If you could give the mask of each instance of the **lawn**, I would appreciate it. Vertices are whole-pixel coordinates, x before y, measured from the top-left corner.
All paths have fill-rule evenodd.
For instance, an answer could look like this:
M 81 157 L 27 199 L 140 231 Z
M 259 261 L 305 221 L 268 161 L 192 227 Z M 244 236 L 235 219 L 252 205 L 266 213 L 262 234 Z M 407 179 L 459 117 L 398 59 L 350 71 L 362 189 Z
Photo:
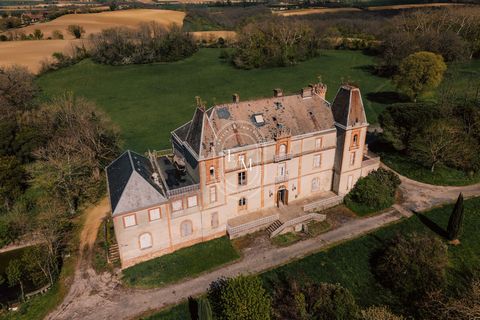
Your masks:
M 397 152 L 390 151 L 388 152 L 378 152 L 383 162 L 392 169 L 405 176 L 414 180 L 435 185 L 458 186 L 468 185 L 480 182 L 480 174 L 478 173 L 471 176 L 460 170 L 439 165 L 435 169 L 433 174 L 430 169 L 416 162 L 410 158 Z
M 171 254 L 166 255 L 144 262 L 123 270 L 123 275 L 122 279 L 125 284 L 129 286 L 146 288 L 153 287 L 157 287 L 172 283 L 188 277 L 192 277 L 204 272 L 240 258 L 239 253 L 235 250 L 227 237 L 222 237 L 179 250 Z
M 392 85 L 388 79 L 373 76 L 368 69 L 375 63 L 374 58 L 355 51 L 326 51 L 320 56 L 292 67 L 251 70 L 239 70 L 219 59 L 220 49 L 201 49 L 197 54 L 185 60 L 173 63 L 123 66 L 109 66 L 96 64 L 89 60 L 85 60 L 76 65 L 57 71 L 46 74 L 38 78 L 38 83 L 46 96 L 61 94 L 66 91 L 72 91 L 93 101 L 110 115 L 114 122 L 119 125 L 126 147 L 141 152 L 151 149 L 157 150 L 170 147 L 169 136 L 170 132 L 193 117 L 195 96 L 201 96 L 208 104 L 230 102 L 232 93 L 239 93 L 242 100 L 272 96 L 272 88 L 282 88 L 287 93 L 297 92 L 300 88 L 318 80 L 319 74 L 328 86 L 327 99 L 333 99 L 342 81 L 352 81 L 359 85 L 365 98 L 364 103 L 370 123 L 376 123 L 378 114 L 383 110 L 385 101 L 379 101 L 378 92 L 392 91 Z
M 286 276 L 298 279 L 305 277 L 317 282 L 323 282 L 338 283 L 352 291 L 358 303 L 364 306 L 383 304 L 389 305 L 395 310 L 396 298 L 387 290 L 377 283 L 370 269 L 370 259 L 386 240 L 397 234 L 405 234 L 413 232 L 436 234 L 423 223 L 429 221 L 428 225 L 436 225 L 445 228 L 454 205 L 448 205 L 443 207 L 430 210 L 421 216 L 414 216 L 391 225 L 359 238 L 349 241 L 267 272 L 261 275 L 265 285 L 271 290 L 279 278 Z M 480 198 L 465 200 L 465 217 L 463 233 L 460 246 L 449 246 L 450 266 L 448 273 L 449 284 L 453 290 L 465 274 L 465 270 L 477 268 L 480 264 L 480 234 L 478 230 L 480 223 Z M 180 315 L 184 318 L 188 318 L 188 305 L 184 303 L 161 312 L 147 319 L 157 320 L 176 319 L 175 316 Z

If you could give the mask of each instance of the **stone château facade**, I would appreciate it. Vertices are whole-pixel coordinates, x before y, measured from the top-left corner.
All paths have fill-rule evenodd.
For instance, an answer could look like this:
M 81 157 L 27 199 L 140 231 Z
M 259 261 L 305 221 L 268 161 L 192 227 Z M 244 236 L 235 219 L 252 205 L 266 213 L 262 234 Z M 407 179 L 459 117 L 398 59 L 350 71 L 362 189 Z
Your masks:
M 325 100 L 326 86 L 319 83 L 302 89 L 299 94 L 286 96 L 277 88 L 271 98 L 240 102 L 239 96 L 234 94 L 232 103 L 216 105 L 207 110 L 199 98 L 192 120 L 171 132 L 172 150 L 168 156 L 150 152 L 147 157 L 128 150 L 109 165 L 106 170 L 112 214 L 122 267 L 126 267 L 197 243 L 226 235 L 234 237 L 263 228 L 274 234 L 318 216 L 307 213 L 310 209 L 337 204 L 354 185 L 359 178 L 378 168 L 380 159 L 369 157 L 365 143 L 368 125 L 359 88 L 348 85 L 341 86 L 332 104 Z

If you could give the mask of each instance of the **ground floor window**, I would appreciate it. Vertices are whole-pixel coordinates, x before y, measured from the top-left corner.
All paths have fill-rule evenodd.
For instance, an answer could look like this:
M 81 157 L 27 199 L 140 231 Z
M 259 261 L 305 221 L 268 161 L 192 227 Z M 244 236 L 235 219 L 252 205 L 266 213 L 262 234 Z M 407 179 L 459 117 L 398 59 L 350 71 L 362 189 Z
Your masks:
M 245 209 L 247 204 L 247 199 L 245 197 L 241 197 L 238 202 L 239 209 Z
M 145 234 L 141 234 L 139 238 L 140 249 L 144 249 L 152 247 L 152 237 L 150 233 L 143 233 Z
M 186 220 L 182 222 L 180 227 L 181 231 L 181 236 L 184 237 L 191 235 L 193 232 L 193 226 L 191 221 L 190 220 Z
M 320 188 L 320 180 L 317 176 L 316 178 L 313 178 L 311 184 L 311 191 L 314 192 L 318 191 Z

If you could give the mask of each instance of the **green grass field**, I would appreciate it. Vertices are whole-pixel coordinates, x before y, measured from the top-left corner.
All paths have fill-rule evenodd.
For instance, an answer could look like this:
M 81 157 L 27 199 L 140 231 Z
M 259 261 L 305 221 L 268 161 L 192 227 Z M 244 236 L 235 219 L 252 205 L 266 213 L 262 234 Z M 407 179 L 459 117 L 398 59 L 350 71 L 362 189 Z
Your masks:
M 124 66 L 110 66 L 94 64 L 91 60 L 85 60 L 71 67 L 43 75 L 37 80 L 46 96 L 61 94 L 67 90 L 96 102 L 99 107 L 106 111 L 119 126 L 125 143 L 125 147 L 141 152 L 151 149 L 159 150 L 170 146 L 169 138 L 170 132 L 193 117 L 195 96 L 201 96 L 208 104 L 230 102 L 232 93 L 239 93 L 242 100 L 272 96 L 272 88 L 283 88 L 286 93 L 298 92 L 300 88 L 318 80 L 319 74 L 328 86 L 327 99 L 333 99 L 342 81 L 352 81 L 359 85 L 365 98 L 364 103 L 369 121 L 375 124 L 378 115 L 386 105 L 366 99 L 378 92 L 392 91 L 392 86 L 388 79 L 372 76 L 368 69 L 374 62 L 374 58 L 355 51 L 326 51 L 323 55 L 292 67 L 251 70 L 239 70 L 219 59 L 220 49 L 202 49 L 191 58 L 174 63 Z
M 240 257 L 238 253 L 233 247 L 228 238 L 223 237 L 179 250 L 171 254 L 166 255 L 144 262 L 123 270 L 123 275 L 122 279 L 125 284 L 129 286 L 146 288 L 153 287 L 158 287 L 181 280 L 185 278 L 195 276 L 201 273 L 235 260 Z
M 430 210 L 421 217 L 415 216 L 356 239 L 349 241 L 267 272 L 261 275 L 264 283 L 270 290 L 281 277 L 288 276 L 298 279 L 305 277 L 317 282 L 338 283 L 352 291 L 358 303 L 364 306 L 383 304 L 389 305 L 395 310 L 396 298 L 376 281 L 370 269 L 370 260 L 375 251 L 379 249 L 386 240 L 398 234 L 405 234 L 413 232 L 435 234 L 424 222 L 426 218 L 440 227 L 445 228 L 454 205 L 448 205 L 443 207 Z M 448 246 L 450 261 L 448 276 L 449 288 L 454 291 L 462 282 L 467 270 L 477 269 L 480 264 L 480 234 L 477 229 L 480 224 L 480 198 L 465 200 L 465 217 L 463 233 L 460 246 Z M 188 320 L 188 305 L 184 303 L 159 313 L 147 319 L 157 320 L 176 319 L 175 316 Z

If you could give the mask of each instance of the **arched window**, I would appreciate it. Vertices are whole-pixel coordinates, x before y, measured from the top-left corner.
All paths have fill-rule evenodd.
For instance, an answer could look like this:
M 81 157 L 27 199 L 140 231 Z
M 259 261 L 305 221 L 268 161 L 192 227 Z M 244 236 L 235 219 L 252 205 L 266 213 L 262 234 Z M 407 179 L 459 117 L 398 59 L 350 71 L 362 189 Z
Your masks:
M 139 238 L 140 249 L 144 249 L 152 247 L 152 237 L 150 233 L 144 233 L 140 235 Z
M 285 144 L 281 144 L 279 147 L 279 155 L 282 156 L 286 154 L 287 148 Z
M 184 237 L 191 235 L 193 232 L 193 226 L 191 221 L 190 220 L 186 220 L 182 222 L 180 227 L 181 231 L 181 236 Z
M 359 145 L 358 142 L 359 144 L 358 138 L 358 134 L 354 134 L 353 137 L 353 144 L 354 146 L 358 146 Z

